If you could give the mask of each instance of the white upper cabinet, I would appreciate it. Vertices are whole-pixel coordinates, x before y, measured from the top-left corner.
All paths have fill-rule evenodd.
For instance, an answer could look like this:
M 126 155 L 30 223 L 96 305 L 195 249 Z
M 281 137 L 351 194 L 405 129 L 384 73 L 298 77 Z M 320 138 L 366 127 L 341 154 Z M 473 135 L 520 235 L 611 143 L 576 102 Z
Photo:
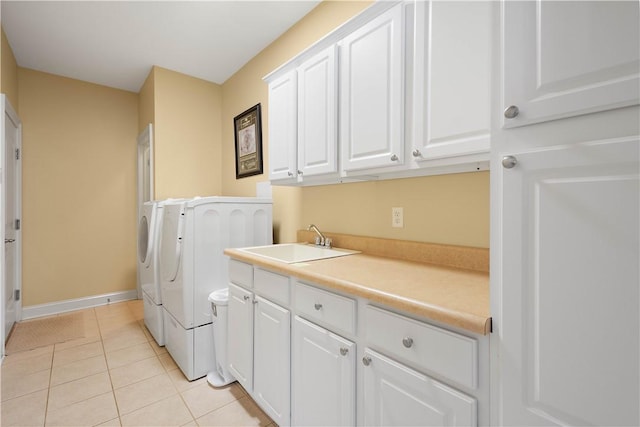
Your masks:
M 489 156 L 491 120 L 490 109 L 491 104 L 493 39 L 492 30 L 496 22 L 497 3 L 488 1 L 441 1 L 421 2 L 415 4 L 415 41 L 413 108 L 414 125 L 413 148 L 410 156 L 420 164 L 427 166 L 429 161 L 445 159 L 457 163 L 478 160 L 487 160 Z
M 404 98 L 403 94 L 404 20 L 402 4 L 399 4 L 369 22 L 344 38 L 340 43 L 340 135 L 342 158 L 342 169 L 346 172 L 361 169 L 400 165 L 404 163 Z
M 305 177 L 321 174 L 334 173 L 338 172 L 337 152 L 337 69 L 336 46 L 332 45 L 305 62 L 297 70 L 298 87 L 298 173 Z
M 269 162 L 270 180 L 290 180 L 295 181 L 297 174 L 297 99 L 297 85 L 296 72 L 294 69 L 269 83 Z
M 504 127 L 513 127 L 639 104 L 639 57 L 640 53 L 639 14 L 639 2 L 633 1 L 510 1 L 504 2 L 503 66 L 504 82 L 503 95 Z
M 494 68 L 497 58 L 499 3 L 492 1 L 378 1 L 266 77 L 270 90 L 269 114 L 270 132 L 269 144 L 271 180 L 281 185 L 305 185 L 474 171 L 488 168 L 491 121 L 490 108 L 500 83 Z

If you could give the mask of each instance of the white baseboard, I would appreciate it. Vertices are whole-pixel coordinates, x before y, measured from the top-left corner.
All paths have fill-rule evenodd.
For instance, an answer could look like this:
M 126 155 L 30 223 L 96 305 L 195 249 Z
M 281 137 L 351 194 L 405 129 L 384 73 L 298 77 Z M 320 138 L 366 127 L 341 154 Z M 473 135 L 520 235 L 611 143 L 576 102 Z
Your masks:
M 111 303 L 138 299 L 137 291 L 135 290 L 124 291 L 98 295 L 75 299 L 67 300 L 44 304 L 22 307 L 22 320 L 25 320 L 39 317 L 52 315 L 104 305 Z

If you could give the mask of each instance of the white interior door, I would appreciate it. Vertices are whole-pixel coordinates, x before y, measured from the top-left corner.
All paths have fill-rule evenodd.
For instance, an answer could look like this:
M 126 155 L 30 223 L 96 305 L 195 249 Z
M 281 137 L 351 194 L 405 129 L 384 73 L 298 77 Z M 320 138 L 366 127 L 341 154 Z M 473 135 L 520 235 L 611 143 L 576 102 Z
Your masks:
M 153 199 L 154 195 L 153 162 L 153 135 L 152 124 L 148 124 L 138 137 L 137 142 L 138 142 L 137 161 L 138 166 L 137 171 L 137 196 L 138 227 L 140 227 L 140 219 L 144 203 Z M 137 288 L 138 298 L 142 300 L 142 292 L 139 273 L 138 272 Z M 140 228 L 136 231 L 140 236 Z
M 2 95 L 3 114 L 2 119 L 2 149 L 2 178 L 1 187 L 2 201 L 1 224 L 4 241 L 2 258 L 2 285 L 3 335 L 4 335 L 2 352 L 4 355 L 4 344 L 16 320 L 20 320 L 21 312 L 20 300 L 21 280 L 21 247 L 19 218 L 21 213 L 21 173 L 20 160 L 21 138 L 21 123 L 17 115 L 4 95 Z

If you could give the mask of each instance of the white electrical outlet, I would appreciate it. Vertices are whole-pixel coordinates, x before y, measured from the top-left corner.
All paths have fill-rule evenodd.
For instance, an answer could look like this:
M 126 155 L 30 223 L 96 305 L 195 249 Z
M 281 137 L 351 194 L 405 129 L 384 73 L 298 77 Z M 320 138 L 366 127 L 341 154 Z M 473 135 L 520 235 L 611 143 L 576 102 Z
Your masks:
M 403 219 L 403 208 L 401 207 L 392 207 L 392 227 L 397 228 L 403 228 L 404 224 Z

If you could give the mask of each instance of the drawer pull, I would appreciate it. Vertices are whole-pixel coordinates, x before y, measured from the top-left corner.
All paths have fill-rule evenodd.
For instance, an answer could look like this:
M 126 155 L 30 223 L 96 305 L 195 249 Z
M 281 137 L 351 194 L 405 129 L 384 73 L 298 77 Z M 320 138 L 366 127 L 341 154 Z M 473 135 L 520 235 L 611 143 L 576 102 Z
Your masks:
M 320 310 L 322 309 L 322 304 L 317 303 L 315 304 L 314 305 L 315 310 L 319 311 Z
M 368 356 L 364 356 L 362 360 L 362 361 L 365 366 L 369 366 L 370 365 L 372 361 L 370 357 Z
M 403 338 L 402 342 L 405 348 L 411 348 L 413 344 L 413 339 L 410 337 L 407 337 Z
M 340 353 L 342 356 L 346 356 L 347 355 L 349 350 L 348 349 L 348 348 L 343 347 L 341 348 L 340 349 Z
M 246 295 L 243 296 L 244 301 L 248 301 L 250 298 L 250 296 Z

